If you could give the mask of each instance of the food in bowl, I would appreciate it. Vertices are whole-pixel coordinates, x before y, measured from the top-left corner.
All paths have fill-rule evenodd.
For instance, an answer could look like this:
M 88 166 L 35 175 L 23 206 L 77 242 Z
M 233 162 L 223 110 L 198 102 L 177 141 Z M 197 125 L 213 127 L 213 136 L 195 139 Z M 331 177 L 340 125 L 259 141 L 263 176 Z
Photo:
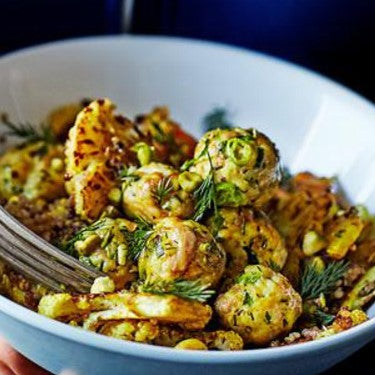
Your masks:
M 132 120 L 115 113 L 115 105 L 108 99 L 100 99 L 55 109 L 46 121 L 48 125 L 38 129 L 25 125 L 14 124 L 4 115 L 2 120 L 9 133 L 23 137 L 25 141 L 5 151 L 0 159 L 0 200 L 6 209 L 33 231 L 81 261 L 104 272 L 107 276 L 95 280 L 90 294 L 54 293 L 17 273 L 5 264 L 0 263 L 0 293 L 52 319 L 115 338 L 183 349 L 210 350 L 239 350 L 248 348 L 286 345 L 314 340 L 346 330 L 367 320 L 364 310 L 375 296 L 375 221 L 363 206 L 350 206 L 335 179 L 318 177 L 306 172 L 291 176 L 281 165 L 277 148 L 269 138 L 258 130 L 227 126 L 210 130 L 198 142 L 171 119 L 166 107 L 159 107 Z

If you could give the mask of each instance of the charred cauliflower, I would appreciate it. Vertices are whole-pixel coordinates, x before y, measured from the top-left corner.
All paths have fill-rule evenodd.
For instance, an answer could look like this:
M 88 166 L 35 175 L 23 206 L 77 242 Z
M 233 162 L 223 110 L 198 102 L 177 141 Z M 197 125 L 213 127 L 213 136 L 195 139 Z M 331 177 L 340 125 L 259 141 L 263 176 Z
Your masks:
M 134 164 L 137 155 L 130 149 L 139 138 L 130 120 L 114 114 L 115 105 L 107 99 L 100 99 L 93 102 L 79 113 L 73 126 L 70 130 L 65 150 L 66 158 L 66 185 L 68 192 L 74 196 L 75 207 L 76 213 L 84 219 L 93 221 L 98 218 L 101 213 L 109 202 L 108 194 L 116 185 L 116 172 L 125 165 Z

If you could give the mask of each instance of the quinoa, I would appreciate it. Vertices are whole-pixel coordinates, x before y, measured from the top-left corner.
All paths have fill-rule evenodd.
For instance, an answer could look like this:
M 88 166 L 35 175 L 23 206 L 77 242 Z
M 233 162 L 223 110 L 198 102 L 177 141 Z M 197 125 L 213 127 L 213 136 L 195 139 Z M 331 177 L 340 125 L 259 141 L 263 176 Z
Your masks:
M 84 224 L 82 220 L 75 216 L 70 200 L 66 198 L 59 199 L 49 202 L 41 199 L 33 200 L 29 200 L 22 196 L 18 196 L 9 200 L 5 207 L 7 211 L 27 227 L 47 241 L 59 246 L 66 240 L 72 237 Z

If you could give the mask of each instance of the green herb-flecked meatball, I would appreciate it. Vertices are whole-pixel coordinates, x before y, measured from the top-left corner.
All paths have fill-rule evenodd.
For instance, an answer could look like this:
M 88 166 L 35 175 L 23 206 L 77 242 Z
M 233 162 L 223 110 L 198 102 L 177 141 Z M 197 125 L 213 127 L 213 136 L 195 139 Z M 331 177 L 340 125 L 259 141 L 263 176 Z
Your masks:
M 139 268 L 140 278 L 148 283 L 163 282 L 172 282 L 176 280 L 184 280 L 199 281 L 203 285 L 212 286 L 216 285 L 222 276 L 225 268 L 226 256 L 225 252 L 220 245 L 218 245 L 211 234 L 205 226 L 191 220 L 184 221 L 176 218 L 165 218 L 158 222 L 154 228 L 153 232 L 147 241 L 146 248 L 141 255 L 139 259 Z
M 182 188 L 179 182 L 179 173 L 172 167 L 159 163 L 151 163 L 138 169 L 126 178 L 123 188 L 123 207 L 127 215 L 135 218 L 140 217 L 148 222 L 153 223 L 162 218 L 172 216 L 182 218 L 187 218 L 192 215 L 194 208 L 194 203 L 191 194 Z
M 282 275 L 265 266 L 257 265 L 246 266 L 245 272 L 237 279 L 236 284 L 223 294 L 219 295 L 215 303 L 215 308 L 223 325 L 235 331 L 241 335 L 245 343 L 249 343 L 257 345 L 263 345 L 268 343 L 275 338 L 290 331 L 302 311 L 302 301 L 300 296 L 293 288 L 287 279 Z
M 263 212 L 246 207 L 238 208 L 223 208 L 219 209 L 218 213 L 220 221 L 215 220 L 216 216 L 211 216 L 207 222 L 207 226 L 218 242 L 221 243 L 227 254 L 228 261 L 226 269 L 226 277 L 233 278 L 239 275 L 249 263 L 258 263 L 269 267 L 276 271 L 280 271 L 285 264 L 288 254 L 282 238 L 279 233 L 273 226 L 271 222 Z
M 274 188 L 278 185 L 280 178 L 280 171 L 278 151 L 268 137 L 254 129 L 245 130 L 238 128 L 231 129 L 217 129 L 207 132 L 200 140 L 195 150 L 194 159 L 185 165 L 190 171 L 198 174 L 203 178 L 207 177 L 213 169 L 218 203 L 221 206 L 237 207 L 250 204 L 261 207 L 270 197 Z

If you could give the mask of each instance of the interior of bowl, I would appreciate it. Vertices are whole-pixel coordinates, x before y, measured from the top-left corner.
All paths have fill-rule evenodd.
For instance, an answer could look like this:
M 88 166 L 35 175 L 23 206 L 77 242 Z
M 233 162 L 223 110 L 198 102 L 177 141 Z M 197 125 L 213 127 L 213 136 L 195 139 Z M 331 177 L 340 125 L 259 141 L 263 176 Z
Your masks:
M 375 139 L 372 135 L 375 131 L 375 110 L 372 105 L 356 95 L 325 79 L 304 70 L 265 56 L 234 48 L 202 42 L 150 37 L 114 37 L 108 38 L 92 38 L 52 44 L 14 54 L 0 60 L 0 112 L 5 111 L 16 121 L 39 124 L 50 109 L 62 104 L 76 101 L 85 97 L 110 97 L 118 106 L 118 110 L 130 117 L 143 112 L 156 105 L 167 105 L 176 119 L 191 133 L 198 136 L 203 132 L 201 121 L 204 115 L 215 106 L 224 106 L 231 113 L 233 121 L 240 127 L 256 127 L 269 135 L 279 148 L 283 162 L 293 172 L 307 170 L 322 175 L 338 177 L 347 195 L 353 202 L 366 204 L 371 211 L 375 212 Z M 375 305 L 370 310 L 371 317 L 375 315 Z

